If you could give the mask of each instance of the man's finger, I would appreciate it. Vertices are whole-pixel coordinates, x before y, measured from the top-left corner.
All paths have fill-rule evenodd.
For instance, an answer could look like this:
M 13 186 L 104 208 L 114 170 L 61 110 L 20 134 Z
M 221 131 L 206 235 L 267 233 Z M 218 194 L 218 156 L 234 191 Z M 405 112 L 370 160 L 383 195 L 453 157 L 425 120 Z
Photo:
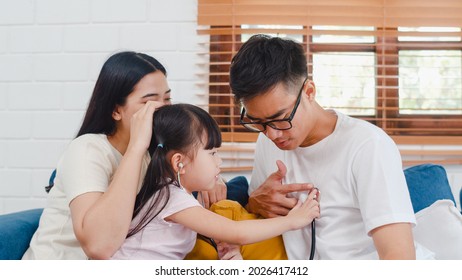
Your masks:
M 314 188 L 313 184 L 305 183 L 306 184 L 294 183 L 292 184 L 287 184 L 282 186 L 281 191 L 281 192 L 286 194 L 288 193 L 302 191 L 310 191 Z
M 287 170 L 287 169 L 285 165 L 281 160 L 277 160 L 276 163 L 278 169 L 271 175 L 275 180 L 280 181 L 285 177 Z

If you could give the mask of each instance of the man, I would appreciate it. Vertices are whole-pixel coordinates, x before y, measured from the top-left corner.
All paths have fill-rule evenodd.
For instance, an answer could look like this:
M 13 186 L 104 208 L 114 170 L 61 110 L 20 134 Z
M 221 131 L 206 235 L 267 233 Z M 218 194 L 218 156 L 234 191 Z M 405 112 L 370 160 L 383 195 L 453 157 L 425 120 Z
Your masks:
M 321 198 L 321 217 L 316 220 L 316 259 L 416 259 L 416 252 L 411 229 L 415 219 L 403 171 L 399 152 L 394 142 L 379 128 L 367 122 L 352 118 L 337 111 L 323 109 L 316 101 L 316 89 L 314 83 L 307 79 L 307 60 L 302 46 L 294 41 L 260 35 L 255 35 L 244 44 L 232 60 L 230 71 L 230 85 L 236 100 L 242 104 L 241 124 L 249 130 L 261 132 L 256 143 L 255 161 L 249 191 L 248 211 L 267 217 L 286 215 L 299 199 L 304 199 L 313 186 L 319 189 Z M 283 238 L 289 259 L 307 259 L 310 253 L 311 231 L 308 227 L 301 230 L 284 233 Z

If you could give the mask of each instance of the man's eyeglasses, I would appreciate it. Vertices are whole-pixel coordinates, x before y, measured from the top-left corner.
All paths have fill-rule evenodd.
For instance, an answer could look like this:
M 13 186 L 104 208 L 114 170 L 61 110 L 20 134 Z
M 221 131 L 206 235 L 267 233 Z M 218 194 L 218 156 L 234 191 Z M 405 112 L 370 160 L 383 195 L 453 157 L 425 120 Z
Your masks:
M 306 82 L 308 78 L 305 79 L 299 92 L 293 109 L 291 113 L 288 118 L 281 119 L 264 122 L 255 122 L 246 117 L 246 111 L 244 107 L 243 107 L 240 119 L 240 124 L 244 126 L 248 130 L 256 132 L 264 132 L 266 129 L 266 125 L 276 130 L 287 130 L 292 128 L 292 124 L 291 122 L 294 117 L 301 100 L 301 96 Z

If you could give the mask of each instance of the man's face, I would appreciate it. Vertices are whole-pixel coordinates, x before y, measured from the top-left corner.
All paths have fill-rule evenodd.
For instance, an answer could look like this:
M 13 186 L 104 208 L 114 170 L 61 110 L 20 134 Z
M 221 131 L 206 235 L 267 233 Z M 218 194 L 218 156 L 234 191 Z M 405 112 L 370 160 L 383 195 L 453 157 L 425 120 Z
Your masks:
M 304 104 L 307 98 L 305 87 L 306 83 L 301 80 L 299 86 L 288 87 L 281 83 L 276 86 L 268 92 L 259 95 L 245 102 L 244 105 L 245 110 L 242 121 L 247 122 L 252 122 L 263 123 L 263 125 L 256 125 L 269 139 L 273 141 L 278 148 L 282 150 L 291 150 L 300 146 L 305 139 L 308 125 L 305 120 L 307 120 L 306 116 L 306 107 Z M 289 127 L 287 122 L 280 122 L 281 119 L 290 120 Z M 290 127 L 291 124 L 291 128 L 284 130 L 276 129 Z

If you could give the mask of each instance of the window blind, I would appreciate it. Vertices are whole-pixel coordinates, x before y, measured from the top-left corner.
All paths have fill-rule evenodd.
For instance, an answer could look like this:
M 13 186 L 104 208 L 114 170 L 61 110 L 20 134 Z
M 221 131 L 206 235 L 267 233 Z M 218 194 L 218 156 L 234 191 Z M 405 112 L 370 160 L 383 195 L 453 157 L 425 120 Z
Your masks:
M 462 0 L 322 0 L 198 0 L 198 34 L 210 37 L 204 46 L 202 69 L 208 77 L 208 82 L 203 89 L 208 98 L 209 111 L 220 124 L 224 140 L 232 143 L 256 141 L 256 134 L 247 132 L 239 125 L 240 106 L 234 102 L 228 83 L 229 66 L 231 59 L 245 40 L 253 34 L 262 33 L 291 38 L 300 42 L 305 48 L 308 61 L 309 77 L 316 84 L 318 104 L 326 108 L 332 108 L 366 120 L 380 127 L 395 139 L 396 143 L 435 144 L 462 143 Z

